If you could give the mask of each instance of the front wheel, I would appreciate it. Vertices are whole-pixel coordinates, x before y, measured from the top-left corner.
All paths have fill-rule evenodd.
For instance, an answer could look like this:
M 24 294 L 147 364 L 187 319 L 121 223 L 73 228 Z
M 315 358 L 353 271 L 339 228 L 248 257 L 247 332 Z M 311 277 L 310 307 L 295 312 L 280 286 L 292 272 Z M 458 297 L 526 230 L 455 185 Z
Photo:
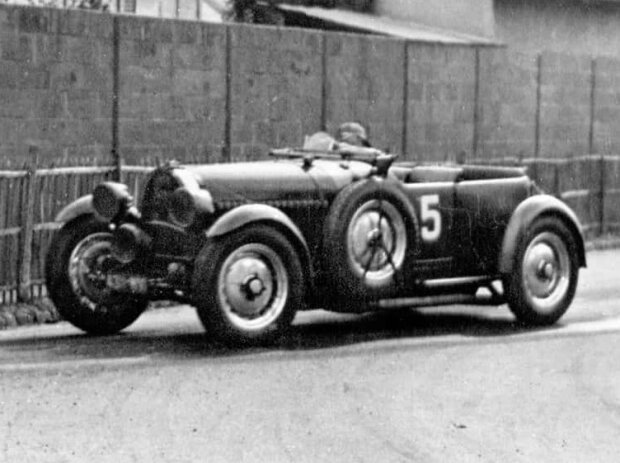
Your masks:
M 520 322 L 531 325 L 549 325 L 554 323 L 566 312 L 574 297 L 578 280 L 579 267 L 577 244 L 570 229 L 560 219 L 553 217 L 546 217 L 536 220 L 533 224 L 522 236 L 515 252 L 513 271 L 503 277 L 503 281 L 506 298 L 510 308 Z
M 112 291 L 106 284 L 106 271 L 114 262 L 111 257 L 112 236 L 107 225 L 90 214 L 74 220 L 64 225 L 54 236 L 46 257 L 46 286 L 50 297 L 61 316 L 75 326 L 91 334 L 111 334 L 119 331 L 133 323 L 146 308 L 147 303 L 145 299 Z
M 272 340 L 288 328 L 298 308 L 303 303 L 304 283 L 303 271 L 297 252 L 286 237 L 273 227 L 260 224 L 254 224 L 228 235 L 208 241 L 201 251 L 196 261 L 192 284 L 193 299 L 199 316 L 207 332 L 219 340 L 231 344 L 255 344 Z

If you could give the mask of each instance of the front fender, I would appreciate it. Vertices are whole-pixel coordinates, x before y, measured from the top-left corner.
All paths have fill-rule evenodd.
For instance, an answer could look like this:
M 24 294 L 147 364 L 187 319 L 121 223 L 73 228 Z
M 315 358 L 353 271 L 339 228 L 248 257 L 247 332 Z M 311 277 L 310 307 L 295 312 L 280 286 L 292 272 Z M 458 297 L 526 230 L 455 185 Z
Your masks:
M 300 253 L 300 257 L 305 268 L 309 270 L 309 275 L 313 274 L 312 262 L 308 245 L 302 233 L 292 220 L 284 213 L 280 210 L 271 206 L 263 204 L 246 204 L 235 208 L 218 218 L 212 226 L 207 230 L 206 235 L 208 239 L 218 237 L 232 232 L 240 228 L 255 222 L 268 222 L 276 225 L 292 240 L 293 244 Z
M 92 194 L 89 195 L 83 196 L 72 202 L 66 206 L 59 212 L 55 218 L 55 221 L 61 223 L 66 223 L 82 215 L 89 214 L 96 214 L 92 202 Z
M 578 256 L 580 265 L 586 267 L 585 242 L 580 223 L 576 215 L 564 202 L 550 195 L 536 195 L 528 198 L 521 203 L 514 211 L 504 234 L 499 262 L 499 271 L 504 274 L 509 273 L 513 271 L 513 257 L 517 247 L 520 237 L 535 220 L 542 216 L 555 216 L 561 218 L 573 233 L 578 247 Z

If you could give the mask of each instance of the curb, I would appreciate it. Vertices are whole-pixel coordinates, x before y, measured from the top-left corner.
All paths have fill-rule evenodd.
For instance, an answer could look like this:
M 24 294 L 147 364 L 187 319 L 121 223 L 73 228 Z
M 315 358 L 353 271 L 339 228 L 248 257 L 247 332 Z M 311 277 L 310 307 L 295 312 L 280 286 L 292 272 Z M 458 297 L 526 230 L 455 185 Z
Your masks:
M 36 324 L 54 323 L 59 321 L 60 317 L 55 307 L 49 299 L 45 298 L 29 303 L 21 303 L 9 304 L 0 306 L 0 330 L 22 326 Z
M 52 324 L 63 320 L 51 300 L 47 298 L 43 298 L 29 303 L 16 303 L 0 305 L 0 331 L 7 329 L 38 324 Z M 170 307 L 177 304 L 170 301 L 152 301 L 146 310 L 153 310 Z

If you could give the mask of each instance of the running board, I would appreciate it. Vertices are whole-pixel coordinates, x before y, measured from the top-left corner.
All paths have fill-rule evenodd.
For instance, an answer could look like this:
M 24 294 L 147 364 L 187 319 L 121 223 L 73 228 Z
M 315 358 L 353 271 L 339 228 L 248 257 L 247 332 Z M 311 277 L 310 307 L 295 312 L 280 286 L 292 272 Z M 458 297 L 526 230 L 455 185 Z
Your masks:
M 457 287 L 476 285 L 482 287 L 490 285 L 494 281 L 498 279 L 487 276 L 481 276 L 479 277 L 467 277 L 447 278 L 426 280 L 421 283 L 421 287 L 432 288 Z
M 497 306 L 506 303 L 504 299 L 496 295 L 482 295 L 478 296 L 470 294 L 449 294 L 447 295 L 441 295 L 418 297 L 413 297 L 393 299 L 386 299 L 378 301 L 372 305 L 378 308 L 383 309 L 409 308 L 461 304 L 466 304 L 492 306 Z

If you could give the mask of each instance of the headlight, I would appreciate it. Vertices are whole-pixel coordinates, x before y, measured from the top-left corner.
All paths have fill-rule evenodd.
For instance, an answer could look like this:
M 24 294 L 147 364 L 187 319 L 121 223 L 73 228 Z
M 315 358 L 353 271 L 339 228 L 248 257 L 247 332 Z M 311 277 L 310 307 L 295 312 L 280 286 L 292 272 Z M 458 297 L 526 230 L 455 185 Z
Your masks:
M 92 203 L 95 211 L 101 218 L 110 221 L 122 212 L 126 211 L 132 204 L 133 199 L 128 190 L 127 186 L 123 184 L 115 182 L 105 182 L 98 185 L 93 192 L 93 199 Z
M 116 229 L 114 233 L 114 239 L 112 247 L 112 253 L 113 257 L 123 264 L 127 264 L 138 258 L 139 256 L 147 253 L 150 247 L 152 239 L 149 235 L 134 224 L 126 223 Z
M 170 196 L 169 213 L 170 220 L 175 224 L 182 227 L 186 227 L 192 224 L 195 220 L 197 215 L 212 213 L 214 209 L 212 197 L 206 190 L 199 189 L 191 191 L 184 187 L 180 187 Z

